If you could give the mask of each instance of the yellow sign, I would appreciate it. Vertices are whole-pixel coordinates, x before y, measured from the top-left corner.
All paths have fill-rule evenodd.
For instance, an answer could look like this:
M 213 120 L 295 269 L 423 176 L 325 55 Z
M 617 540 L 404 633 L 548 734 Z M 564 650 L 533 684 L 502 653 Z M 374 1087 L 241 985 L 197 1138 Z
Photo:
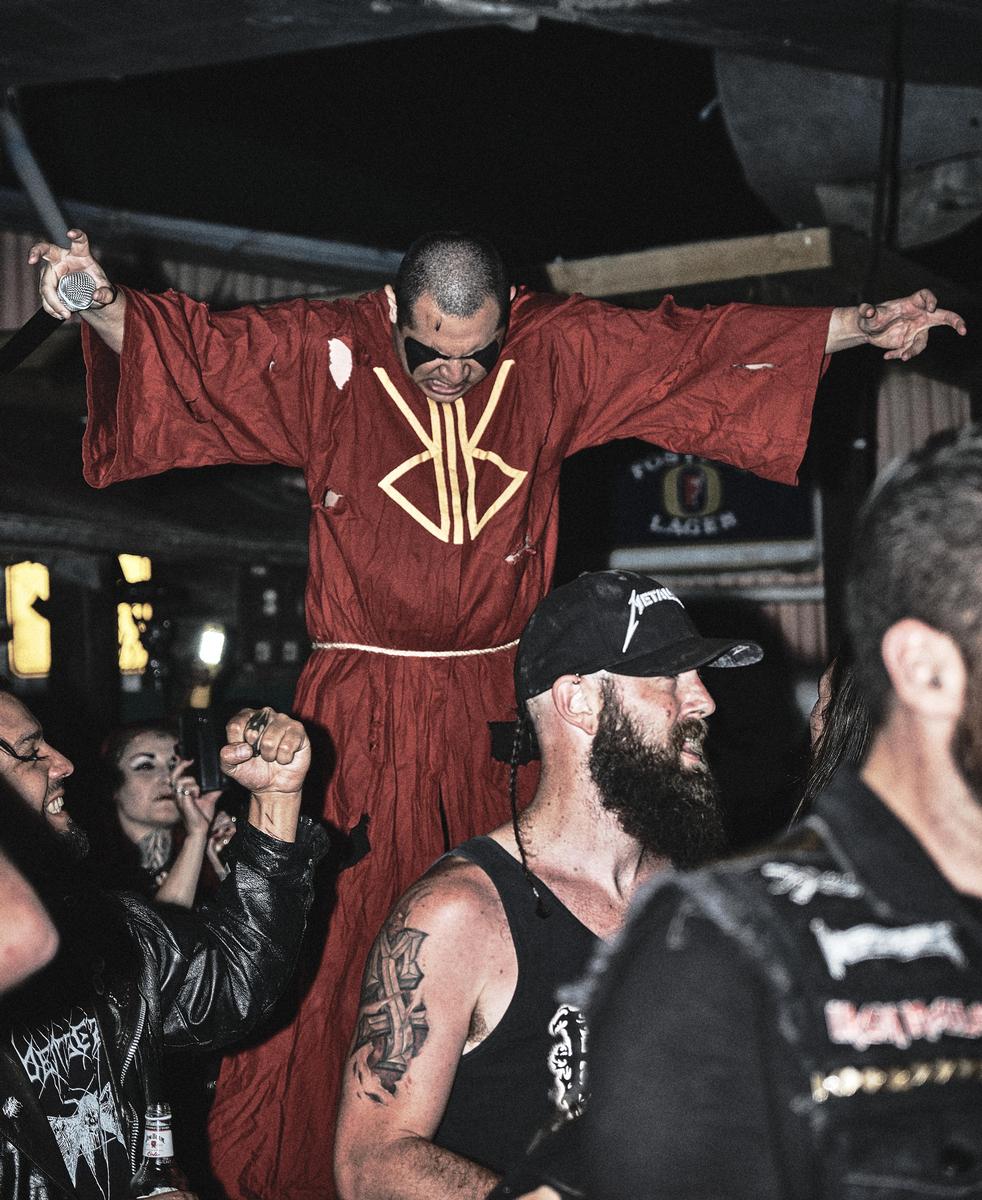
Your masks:
M 8 646 L 8 664 L 11 674 L 21 678 L 45 677 L 49 672 L 51 664 L 51 641 L 49 621 L 32 607 L 36 599 L 49 599 L 49 575 L 47 567 L 40 563 L 27 561 L 7 566 L 5 573 L 7 618 L 12 628 L 12 636 Z
M 153 616 L 152 604 L 146 603 L 130 603 L 120 602 L 117 607 L 118 620 L 119 666 L 121 673 L 129 675 L 144 673 L 148 660 L 148 653 L 141 641 L 141 634 L 146 631 L 146 624 Z M 118 561 L 125 580 L 131 584 L 150 581 L 152 572 L 150 557 L 131 554 L 118 554 Z

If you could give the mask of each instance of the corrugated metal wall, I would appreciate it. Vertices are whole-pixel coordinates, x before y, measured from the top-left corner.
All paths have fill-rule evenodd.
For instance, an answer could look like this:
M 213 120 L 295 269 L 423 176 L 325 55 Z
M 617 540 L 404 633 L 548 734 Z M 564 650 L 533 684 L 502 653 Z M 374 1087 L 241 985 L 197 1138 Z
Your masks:
M 270 303 L 280 299 L 304 296 L 331 298 L 336 294 L 324 286 L 308 281 L 227 269 L 169 259 L 161 262 L 160 266 L 164 277 L 171 287 L 217 306 L 228 307 L 238 304 Z
M 34 240 L 30 235 L 0 231 L 0 330 L 13 330 L 24 324 L 39 306 L 37 287 L 37 269 L 27 265 L 27 255 Z
M 925 378 L 909 367 L 891 365 L 885 375 L 878 395 L 878 468 L 922 444 L 933 433 L 944 429 L 960 427 L 968 423 L 970 415 L 970 398 L 968 392 L 953 386 Z

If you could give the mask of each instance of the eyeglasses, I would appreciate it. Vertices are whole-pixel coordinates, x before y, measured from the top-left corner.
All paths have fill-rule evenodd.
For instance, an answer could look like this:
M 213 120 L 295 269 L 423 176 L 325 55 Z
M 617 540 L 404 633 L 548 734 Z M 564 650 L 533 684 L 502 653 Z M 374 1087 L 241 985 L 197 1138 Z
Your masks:
M 14 759 L 19 762 L 26 763 L 33 763 L 45 756 L 40 755 L 36 749 L 25 755 L 19 754 L 5 738 L 0 737 L 0 750 Z

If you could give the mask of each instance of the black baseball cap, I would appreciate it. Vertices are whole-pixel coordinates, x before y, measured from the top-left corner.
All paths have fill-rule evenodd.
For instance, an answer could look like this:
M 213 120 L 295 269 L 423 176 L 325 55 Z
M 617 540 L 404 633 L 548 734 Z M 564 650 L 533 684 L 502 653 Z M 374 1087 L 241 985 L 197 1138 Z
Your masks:
M 526 700 L 548 690 L 558 677 L 567 674 L 588 674 L 605 669 L 622 676 L 672 676 L 704 666 L 716 668 L 744 667 L 762 660 L 763 648 L 753 642 L 701 637 L 678 598 L 671 590 L 652 578 L 633 572 L 615 570 L 585 574 L 549 593 L 534 610 L 519 641 L 515 665 L 516 692 L 520 710 Z

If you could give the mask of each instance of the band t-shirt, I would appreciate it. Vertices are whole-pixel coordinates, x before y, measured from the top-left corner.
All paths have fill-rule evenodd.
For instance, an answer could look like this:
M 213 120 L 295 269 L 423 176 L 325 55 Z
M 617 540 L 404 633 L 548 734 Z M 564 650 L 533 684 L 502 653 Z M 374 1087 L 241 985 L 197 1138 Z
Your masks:
M 11 1034 L 12 1046 L 51 1128 L 77 1196 L 82 1200 L 102 1200 L 125 1195 L 131 1176 L 124 1135 L 117 1110 L 98 1022 L 93 1014 L 76 1005 L 63 1017 L 33 1029 L 17 1028 Z

